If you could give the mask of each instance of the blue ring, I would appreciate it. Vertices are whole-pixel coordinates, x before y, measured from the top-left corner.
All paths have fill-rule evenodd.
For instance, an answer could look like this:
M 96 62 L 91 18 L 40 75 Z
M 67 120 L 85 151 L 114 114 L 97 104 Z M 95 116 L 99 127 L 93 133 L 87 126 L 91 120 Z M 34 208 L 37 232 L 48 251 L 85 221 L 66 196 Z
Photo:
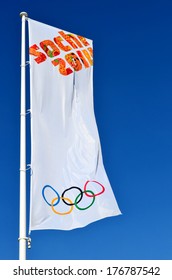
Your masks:
M 58 193 L 53 187 L 49 185 L 45 185 L 42 190 L 42 195 L 46 203 L 50 206 L 56 206 L 60 201 L 60 197 Z M 56 203 L 53 205 L 48 202 L 45 197 L 45 193 L 44 193 L 46 188 L 51 188 L 56 194 L 58 199 Z

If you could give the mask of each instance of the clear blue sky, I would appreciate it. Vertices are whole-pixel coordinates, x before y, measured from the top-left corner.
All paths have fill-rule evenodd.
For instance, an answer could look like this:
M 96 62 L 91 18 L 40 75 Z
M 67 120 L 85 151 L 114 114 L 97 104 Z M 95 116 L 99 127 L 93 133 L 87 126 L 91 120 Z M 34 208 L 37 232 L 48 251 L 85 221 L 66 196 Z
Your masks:
M 1 116 L 0 120 L 1 134 L 0 140 L 1 156 L 0 221 L 1 225 L 0 236 L 0 259 L 18 259 L 19 193 L 19 147 L 20 117 L 20 51 L 21 23 L 19 15 L 20 11 L 26 11 L 30 18 L 93 39 L 94 43 L 94 93 L 95 113 L 100 136 L 105 167 L 116 197 L 123 215 L 121 216 L 104 219 L 89 225 L 84 228 L 71 231 L 32 231 L 32 249 L 27 252 L 27 259 L 172 259 L 172 109 L 172 2 L 165 0 L 160 1 L 146 0 L 142 1 L 124 0 L 118 1 L 114 0 L 98 1 L 89 0 L 83 1 L 58 1 L 54 0 L 44 1 L 20 1 L 16 2 L 6 0 L 1 8 L 0 24 L 1 28 L 1 89 L 0 96 Z M 30 163 L 30 125 L 28 116 L 27 127 L 27 162 Z M 27 108 L 29 108 L 29 67 L 27 73 Z M 28 188 L 27 210 L 29 213 L 29 173 L 27 178 Z

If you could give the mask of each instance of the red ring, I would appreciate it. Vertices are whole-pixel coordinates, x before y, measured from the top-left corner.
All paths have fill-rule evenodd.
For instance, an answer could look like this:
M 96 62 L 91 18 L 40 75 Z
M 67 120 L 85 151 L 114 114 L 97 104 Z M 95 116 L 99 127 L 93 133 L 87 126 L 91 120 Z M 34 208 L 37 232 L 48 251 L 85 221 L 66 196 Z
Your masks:
M 102 191 L 98 193 L 93 195 L 89 195 L 89 194 L 85 192 L 85 195 L 89 197 L 94 197 L 100 195 L 105 191 L 105 187 L 103 185 L 96 181 L 92 180 L 93 181 L 89 180 L 85 183 L 84 187 L 84 191 L 88 191 L 86 189 L 87 185 L 89 182 L 93 182 L 98 184 L 102 187 Z

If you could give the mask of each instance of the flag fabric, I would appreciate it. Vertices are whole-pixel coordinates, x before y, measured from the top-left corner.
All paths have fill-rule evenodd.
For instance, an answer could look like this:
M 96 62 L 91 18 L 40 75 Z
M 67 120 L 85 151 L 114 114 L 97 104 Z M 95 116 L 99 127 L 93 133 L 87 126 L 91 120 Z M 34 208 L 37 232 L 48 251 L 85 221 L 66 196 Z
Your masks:
M 30 77 L 31 107 L 31 167 L 32 171 L 31 178 L 30 217 L 30 222 L 29 231 L 43 229 L 51 229 L 70 230 L 75 228 L 84 227 L 90 223 L 106 217 L 118 215 L 121 213 L 119 209 L 113 192 L 104 168 L 99 137 L 94 114 L 93 101 L 93 41 L 87 38 L 29 19 L 28 18 L 29 26 Z

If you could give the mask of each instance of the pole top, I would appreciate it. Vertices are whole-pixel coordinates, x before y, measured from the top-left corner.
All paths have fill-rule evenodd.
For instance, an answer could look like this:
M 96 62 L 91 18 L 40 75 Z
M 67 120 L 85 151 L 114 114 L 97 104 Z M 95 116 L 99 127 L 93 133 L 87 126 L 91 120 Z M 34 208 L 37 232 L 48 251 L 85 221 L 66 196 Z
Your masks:
M 28 17 L 28 14 L 25 12 L 21 12 L 20 15 L 21 19 L 23 16 Z

